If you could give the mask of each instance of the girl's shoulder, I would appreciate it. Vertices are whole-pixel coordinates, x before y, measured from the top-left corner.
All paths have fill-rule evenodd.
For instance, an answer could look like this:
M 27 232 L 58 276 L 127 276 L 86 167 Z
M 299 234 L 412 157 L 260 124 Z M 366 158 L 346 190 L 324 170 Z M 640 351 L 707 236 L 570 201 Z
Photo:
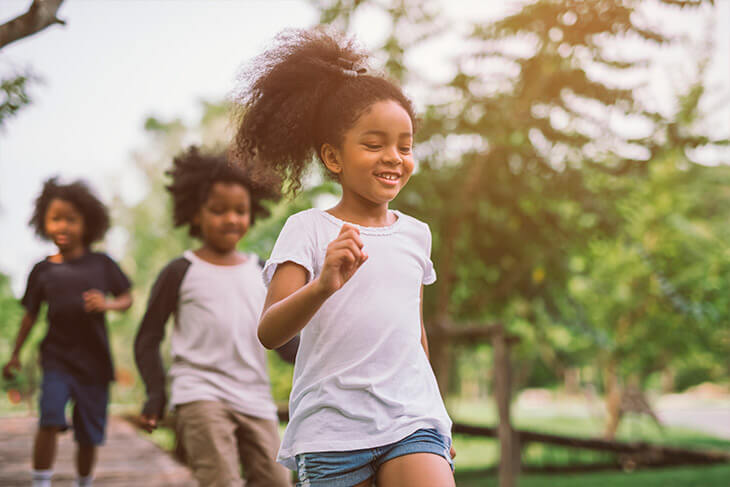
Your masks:
M 394 210 L 399 219 L 399 221 L 401 228 L 414 233 L 421 237 L 430 239 L 431 232 L 428 224 L 414 217 L 397 210 Z
M 414 217 L 404 213 L 398 210 L 393 210 L 399 218 L 403 223 L 421 228 L 428 229 L 428 224 Z
M 84 257 L 90 261 L 101 262 L 110 262 L 116 264 L 117 263 L 111 256 L 104 252 L 98 251 L 89 251 Z
M 306 224 L 308 223 L 310 224 L 319 220 L 321 217 L 322 210 L 315 208 L 310 208 L 294 213 L 288 217 L 287 222 L 293 222 Z
M 310 208 L 293 214 L 288 217 L 285 223 L 281 233 L 288 238 L 300 239 L 301 238 L 309 238 L 314 235 L 318 234 L 318 230 L 328 224 L 322 215 L 323 211 L 316 208 Z

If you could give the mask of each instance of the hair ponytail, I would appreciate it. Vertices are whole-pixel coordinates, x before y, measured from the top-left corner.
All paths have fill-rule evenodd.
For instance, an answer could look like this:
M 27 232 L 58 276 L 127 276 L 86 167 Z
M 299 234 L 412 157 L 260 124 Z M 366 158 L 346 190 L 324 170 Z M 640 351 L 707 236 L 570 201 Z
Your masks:
M 291 181 L 290 191 L 295 192 L 300 189 L 302 176 L 307 166 L 319 152 L 321 145 L 326 142 L 339 145 L 345 131 L 353 125 L 362 112 L 375 102 L 384 99 L 394 99 L 404 107 L 415 122 L 412 106 L 398 86 L 383 77 L 370 74 L 367 70 L 368 53 L 358 47 L 353 40 L 322 28 L 308 30 L 287 30 L 278 35 L 273 46 L 257 57 L 240 78 L 244 88 L 235 96 L 236 106 L 234 113 L 237 130 L 231 149 L 231 160 L 248 165 L 254 178 L 261 181 Z

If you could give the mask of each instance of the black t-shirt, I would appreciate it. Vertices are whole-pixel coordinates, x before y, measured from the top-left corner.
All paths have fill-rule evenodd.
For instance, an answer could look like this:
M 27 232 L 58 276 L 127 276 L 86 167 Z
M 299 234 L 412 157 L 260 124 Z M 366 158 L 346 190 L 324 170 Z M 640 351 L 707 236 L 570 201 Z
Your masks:
M 37 314 L 43 301 L 48 302 L 48 332 L 41 344 L 41 364 L 44 370 L 57 370 L 74 375 L 84 382 L 105 383 L 114 380 L 114 372 L 108 340 L 104 313 L 99 312 L 87 313 L 84 309 L 83 292 L 95 288 L 105 294 L 121 295 L 130 289 L 130 281 L 115 262 L 104 253 L 88 252 L 80 257 L 63 263 L 54 263 L 47 259 L 36 264 L 30 273 L 26 291 L 21 301 L 28 313 Z

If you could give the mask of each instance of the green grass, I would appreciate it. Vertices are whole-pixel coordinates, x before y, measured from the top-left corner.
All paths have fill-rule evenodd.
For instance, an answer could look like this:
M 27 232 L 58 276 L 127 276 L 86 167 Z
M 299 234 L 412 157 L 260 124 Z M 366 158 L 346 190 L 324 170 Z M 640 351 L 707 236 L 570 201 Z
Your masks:
M 519 487 L 669 487 L 728 487 L 730 483 L 730 465 L 717 466 L 669 468 L 637 471 L 632 473 L 616 472 L 602 472 L 586 474 L 574 474 L 544 475 L 526 474 L 521 476 L 518 483 Z M 456 472 L 456 482 L 458 487 L 497 487 L 498 483 L 496 475 L 479 472 Z
M 659 428 L 649 419 L 628 416 L 622 423 L 617 435 L 617 439 L 627 441 L 644 441 L 686 448 L 730 450 L 730 441 L 685 428 L 671 427 Z M 531 411 L 515 409 L 514 418 L 515 427 L 548 433 L 584 437 L 602 437 L 604 425 L 602 420 L 586 417 L 570 417 L 562 415 L 564 411 L 541 411 L 539 417 Z M 610 453 L 573 449 L 537 443 L 532 443 L 523 449 L 522 458 L 523 464 L 532 467 L 603 464 L 615 463 L 616 457 Z M 454 446 L 457 452 L 455 463 L 457 470 L 463 472 L 476 470 L 483 472 L 497 465 L 499 457 L 498 443 L 495 439 L 474 437 L 454 434 Z M 477 425 L 492 426 L 496 424 L 496 411 L 490 403 L 449 400 L 448 405 L 451 416 L 456 421 Z M 725 487 L 730 486 L 729 480 Z

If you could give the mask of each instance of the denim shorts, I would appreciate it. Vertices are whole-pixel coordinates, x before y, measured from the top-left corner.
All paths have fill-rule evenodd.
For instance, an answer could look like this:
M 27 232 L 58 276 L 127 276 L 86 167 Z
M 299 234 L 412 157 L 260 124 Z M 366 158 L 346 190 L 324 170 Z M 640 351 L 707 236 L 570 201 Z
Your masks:
M 400 456 L 415 453 L 432 453 L 440 456 L 447 460 L 453 471 L 453 463 L 450 456 L 451 439 L 442 435 L 435 429 L 419 429 L 414 433 L 397 442 L 374 448 L 340 452 L 322 452 L 304 453 L 296 456 L 298 479 L 297 487 L 351 487 L 374 476 L 378 469 L 386 462 Z
M 57 427 L 64 431 L 68 428 L 65 413 L 65 408 L 69 400 L 73 400 L 73 422 L 74 436 L 77 443 L 84 445 L 99 445 L 103 443 L 107 416 L 108 390 L 108 384 L 104 383 L 99 384 L 95 383 L 90 384 L 79 382 L 77 378 L 69 374 L 54 370 L 44 370 L 43 375 L 40 398 L 40 427 Z

